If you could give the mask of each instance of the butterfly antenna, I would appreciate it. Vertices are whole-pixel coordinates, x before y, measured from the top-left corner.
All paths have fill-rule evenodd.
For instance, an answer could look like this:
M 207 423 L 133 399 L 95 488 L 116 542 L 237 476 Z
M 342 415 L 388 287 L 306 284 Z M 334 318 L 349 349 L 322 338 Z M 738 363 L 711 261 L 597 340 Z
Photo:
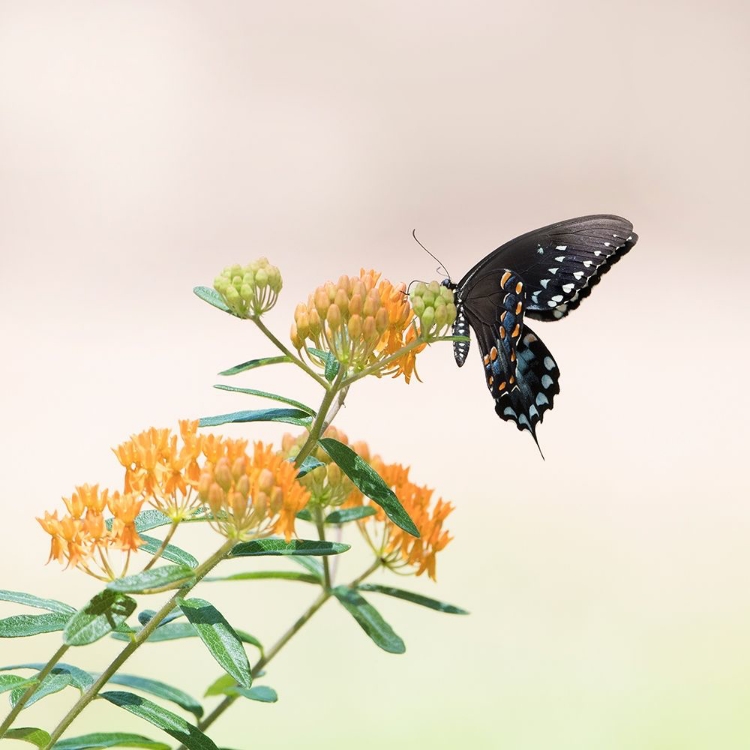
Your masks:
M 416 229 L 414 229 L 412 233 L 413 238 L 420 246 L 426 252 L 435 260 L 440 264 L 436 269 L 436 272 L 443 275 L 449 279 L 451 278 L 449 273 L 444 264 L 419 241 L 416 235 Z

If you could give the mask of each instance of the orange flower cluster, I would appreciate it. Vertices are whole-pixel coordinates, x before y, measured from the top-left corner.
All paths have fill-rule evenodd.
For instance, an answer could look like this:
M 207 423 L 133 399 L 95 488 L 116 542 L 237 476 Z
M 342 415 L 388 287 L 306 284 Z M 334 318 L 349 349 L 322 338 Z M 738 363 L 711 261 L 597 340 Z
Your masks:
M 136 551 L 142 542 L 135 528 L 135 520 L 145 500 L 130 493 L 121 494 L 116 492 L 110 494 L 108 490 L 99 491 L 98 485 L 87 485 L 78 486 L 70 498 L 62 498 L 69 513 L 59 519 L 56 511 L 51 514 L 46 512 L 44 518 L 37 519 L 42 527 L 52 537 L 49 561 L 54 559 L 69 566 L 77 567 L 101 580 L 113 580 L 123 574 L 131 551 Z M 110 554 L 113 549 L 126 552 L 122 571 L 115 572 Z M 105 508 L 113 515 L 110 525 L 105 522 L 104 513 Z
M 361 495 L 349 478 L 343 473 L 339 467 L 322 448 L 318 447 L 310 455 L 324 464 L 309 472 L 298 480 L 310 493 L 310 504 L 323 508 L 337 507 L 347 502 L 361 501 Z M 365 442 L 350 443 L 345 433 L 333 426 L 328 426 L 322 437 L 330 437 L 348 446 L 365 460 L 369 462 L 369 448 Z M 288 433 L 283 436 L 281 454 L 292 460 L 296 458 L 309 436 L 308 430 L 296 437 Z
M 288 542 L 293 534 L 296 515 L 307 503 L 311 494 L 296 481 L 297 471 L 293 464 L 261 442 L 255 443 L 251 459 L 238 444 L 244 441 L 227 440 L 217 445 L 212 457 L 202 470 L 198 484 L 198 496 L 208 506 L 212 515 L 210 522 L 222 535 L 242 541 L 282 532 Z
M 182 421 L 179 438 L 169 430 L 152 428 L 132 437 L 113 451 L 126 470 L 123 494 L 85 485 L 77 487 L 71 498 L 64 500 L 69 514 L 59 519 L 56 511 L 37 520 L 52 538 L 50 558 L 79 568 L 103 580 L 112 580 L 125 572 L 116 573 L 108 557 L 110 549 L 136 551 L 142 542 L 135 528 L 135 519 L 144 504 L 151 505 L 169 517 L 174 525 L 208 507 L 210 524 L 229 539 L 245 540 L 278 532 L 289 540 L 294 532 L 295 517 L 308 501 L 310 493 L 297 482 L 294 465 L 261 443 L 256 443 L 248 456 L 248 441 L 197 434 L 198 422 Z M 105 509 L 113 515 L 108 523 L 103 516 Z
M 200 476 L 198 460 L 202 453 L 204 438 L 197 435 L 198 421 L 179 421 L 181 444 L 169 429 L 151 428 L 134 436 L 114 449 L 115 455 L 126 470 L 125 481 L 125 492 L 143 493 L 152 506 L 164 513 L 174 522 L 179 522 L 192 512 L 199 502 L 193 489 Z
M 414 317 L 404 284 L 395 286 L 386 280 L 380 281 L 380 273 L 362 269 L 359 276 L 341 276 L 337 284 L 329 282 L 319 287 L 309 296 L 307 304 L 297 305 L 290 338 L 299 352 L 303 349 L 306 341 L 314 348 L 332 353 L 343 366 L 357 372 L 381 362 L 415 340 L 418 336 L 413 324 Z M 423 344 L 405 353 L 403 357 L 387 362 L 375 374 L 391 374 L 395 377 L 403 374 L 408 383 L 415 370 L 414 361 L 417 352 L 423 349 Z M 312 359 L 322 364 L 315 355 L 310 354 Z
M 436 556 L 452 539 L 447 530 L 443 531 L 443 522 L 454 509 L 450 503 L 440 499 L 431 505 L 433 491 L 427 487 L 416 485 L 409 480 L 409 468 L 398 464 L 386 464 L 376 455 L 370 463 L 394 492 L 404 508 L 414 522 L 420 534 L 420 538 L 415 538 L 394 524 L 377 504 L 365 499 L 376 511 L 375 515 L 360 521 L 360 528 L 371 547 L 389 569 L 396 571 L 405 568 L 416 568 L 415 575 L 421 575 L 426 571 L 431 579 L 436 579 Z

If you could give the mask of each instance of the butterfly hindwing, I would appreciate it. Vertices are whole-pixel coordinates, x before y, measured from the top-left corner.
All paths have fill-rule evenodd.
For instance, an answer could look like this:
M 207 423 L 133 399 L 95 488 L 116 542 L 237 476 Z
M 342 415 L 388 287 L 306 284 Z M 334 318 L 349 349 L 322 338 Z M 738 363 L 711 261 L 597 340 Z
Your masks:
M 529 327 L 525 326 L 523 335 L 518 345 L 517 352 L 516 387 L 506 393 L 496 397 L 495 411 L 503 420 L 515 422 L 519 430 L 529 430 L 536 441 L 536 427 L 543 419 L 545 412 L 552 409 L 554 398 L 559 392 L 559 368 L 546 346 Z

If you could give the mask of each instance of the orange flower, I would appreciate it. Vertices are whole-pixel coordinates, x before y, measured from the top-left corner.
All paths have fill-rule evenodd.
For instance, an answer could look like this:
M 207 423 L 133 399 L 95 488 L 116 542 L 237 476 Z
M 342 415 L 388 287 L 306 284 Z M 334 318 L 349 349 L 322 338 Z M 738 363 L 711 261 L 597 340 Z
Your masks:
M 215 462 L 208 461 L 202 471 L 198 483 L 199 499 L 208 506 L 212 515 L 210 522 L 223 536 L 241 541 L 267 536 L 274 533 L 283 533 L 287 541 L 293 536 L 296 514 L 305 507 L 310 495 L 296 480 L 297 471 L 291 462 L 274 452 L 273 448 L 260 442 L 254 444 L 252 458 L 244 450 L 245 442 L 228 439 L 214 444 L 213 455 L 218 457 Z

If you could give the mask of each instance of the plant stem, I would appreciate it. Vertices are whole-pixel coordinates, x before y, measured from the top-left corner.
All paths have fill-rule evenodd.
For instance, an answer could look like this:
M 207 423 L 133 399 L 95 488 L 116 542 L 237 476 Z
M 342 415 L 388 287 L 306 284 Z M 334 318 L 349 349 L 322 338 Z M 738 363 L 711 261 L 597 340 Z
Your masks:
M 291 352 L 265 325 L 259 317 L 250 318 L 267 338 L 295 364 L 302 369 L 320 385 L 327 390 L 330 387 L 327 381 L 306 364 L 303 360 Z
M 179 598 L 183 597 L 215 566 L 228 555 L 235 544 L 235 540 L 227 540 L 216 553 L 198 567 L 195 572 L 195 578 L 179 589 L 175 593 L 124 648 L 109 666 L 94 682 L 70 710 L 50 735 L 50 740 L 43 750 L 50 750 L 68 727 L 83 710 L 97 695 L 101 689 L 140 645 L 147 640 L 161 622 L 174 608 Z
M 313 511 L 314 519 L 320 541 L 325 542 L 325 528 L 322 510 L 319 506 L 316 506 Z M 324 589 L 327 591 L 331 589 L 331 578 L 330 565 L 328 560 L 328 556 L 323 556 Z
M 39 672 L 36 676 L 36 682 L 28 687 L 0 726 L 0 738 L 2 738 L 22 709 L 38 688 L 42 682 L 60 660 L 70 646 L 63 644 Z

